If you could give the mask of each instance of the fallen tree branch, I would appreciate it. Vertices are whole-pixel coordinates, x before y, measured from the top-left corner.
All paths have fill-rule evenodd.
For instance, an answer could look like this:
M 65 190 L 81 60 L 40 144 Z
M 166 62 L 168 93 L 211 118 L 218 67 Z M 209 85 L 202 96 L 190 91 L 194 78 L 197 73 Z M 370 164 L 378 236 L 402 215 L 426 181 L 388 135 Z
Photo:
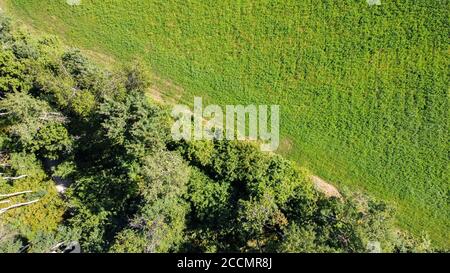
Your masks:
M 0 209 L 0 215 L 8 211 L 9 210 L 20 207 L 25 206 L 26 206 L 30 205 L 39 201 L 41 199 L 37 199 L 32 201 L 21 203 L 16 204 L 2 209 Z
M 16 196 L 28 193 L 32 193 L 32 191 L 28 190 L 26 191 L 19 192 L 8 194 L 0 194 L 0 198 L 7 198 Z
M 27 175 L 19 175 L 21 176 L 11 177 L 3 177 L 3 179 L 8 180 L 16 180 L 21 179 L 27 177 Z
M 56 112 L 45 112 L 44 114 L 39 117 L 39 119 L 46 121 L 56 121 L 61 122 L 63 123 L 67 121 L 65 116 L 60 113 Z
M 50 253 L 58 253 L 57 251 L 64 243 L 65 242 L 62 242 L 58 243 L 50 249 Z

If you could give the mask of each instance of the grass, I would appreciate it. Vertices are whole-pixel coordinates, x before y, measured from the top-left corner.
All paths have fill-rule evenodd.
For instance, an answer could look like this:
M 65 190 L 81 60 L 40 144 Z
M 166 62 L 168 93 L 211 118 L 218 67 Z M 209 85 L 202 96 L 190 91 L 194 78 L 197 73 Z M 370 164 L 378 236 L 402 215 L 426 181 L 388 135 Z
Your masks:
M 38 30 L 58 34 L 71 44 L 113 56 L 119 60 L 127 61 L 137 57 L 144 59 L 153 70 L 162 86 L 180 86 L 177 99 L 188 102 L 196 95 L 207 101 L 222 104 L 281 104 L 282 119 L 281 130 L 288 147 L 283 153 L 333 183 L 364 191 L 395 204 L 399 212 L 397 217 L 399 225 L 418 234 L 425 230 L 437 244 L 444 247 L 450 247 L 449 228 L 450 224 L 449 195 L 449 107 L 448 103 L 449 5 L 447 0 L 383 1 L 381 6 L 369 6 L 364 0 L 282 1 L 262 1 L 242 0 L 238 1 L 112 0 L 82 0 L 82 5 L 70 7 L 65 0 L 8 0 L 8 10 Z

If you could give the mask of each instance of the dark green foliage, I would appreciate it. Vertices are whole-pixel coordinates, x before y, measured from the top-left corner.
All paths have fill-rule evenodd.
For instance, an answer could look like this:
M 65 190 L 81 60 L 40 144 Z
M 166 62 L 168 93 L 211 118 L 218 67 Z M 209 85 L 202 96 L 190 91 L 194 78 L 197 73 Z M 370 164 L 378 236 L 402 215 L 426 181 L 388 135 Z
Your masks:
M 0 95 L 4 97 L 5 93 L 12 92 L 20 91 L 27 88 L 29 85 L 24 72 L 26 68 L 24 64 L 19 62 L 18 62 L 12 51 L 6 51 L 2 50 L 0 53 Z
M 0 13 L 0 40 L 3 44 L 4 43 L 8 41 L 12 38 L 11 30 L 11 19 L 3 14 L 4 13 Z
M 116 100 L 106 97 L 93 114 L 89 134 L 78 139 L 81 144 L 78 157 L 83 157 L 84 172 L 95 174 L 90 177 L 79 177 L 73 188 L 73 196 L 78 204 L 83 207 L 87 217 L 95 217 L 101 212 L 108 221 L 95 223 L 92 239 L 82 240 L 83 245 L 92 251 L 99 251 L 97 239 L 103 238 L 104 242 L 100 249 L 105 250 L 112 246 L 111 251 L 159 252 L 174 251 L 183 238 L 184 220 L 186 216 L 186 205 L 182 198 L 186 189 L 185 185 L 189 175 L 189 169 L 177 152 L 168 152 L 164 144 L 167 138 L 167 117 L 164 111 L 158 107 L 150 104 L 140 88 L 130 91 L 121 99 Z M 128 237 L 141 245 L 132 247 L 126 242 Z
M 146 152 L 157 151 L 164 149 L 166 137 L 167 139 L 168 130 L 164 122 L 167 117 L 157 106 L 150 105 L 144 94 L 138 91 L 134 91 L 129 94 L 123 102 L 107 99 L 100 107 L 97 115 L 101 128 L 100 134 L 106 139 L 112 147 L 123 147 L 129 155 L 137 158 L 145 156 Z
M 16 234 L 0 223 L 0 253 L 17 253 L 21 250 L 22 246 L 22 243 L 19 238 L 17 238 Z
M 316 234 L 311 226 L 303 226 L 301 227 L 294 223 L 293 222 L 286 230 L 284 235 L 285 237 L 283 241 L 279 247 L 279 251 L 283 253 L 312 253 L 331 252 L 331 249 L 319 247 L 316 243 Z
M 59 112 L 53 112 L 50 106 L 44 101 L 36 99 L 22 92 L 7 94 L 7 97 L 0 101 L 0 108 L 4 116 L 2 122 L 4 131 L 11 140 L 11 145 L 17 151 L 21 151 L 36 152 L 39 156 L 49 159 L 57 159 L 59 155 L 70 153 L 72 141 L 64 125 L 65 118 Z
M 77 228 L 80 230 L 79 242 L 80 242 L 83 252 L 104 252 L 108 246 L 107 235 L 106 233 L 108 228 L 113 228 L 110 223 L 111 218 L 109 213 L 103 210 L 93 212 L 86 208 L 81 204 L 72 204 L 73 208 L 70 212 L 68 223 L 70 227 Z M 71 202 L 75 202 L 79 200 L 75 200 Z
M 40 54 L 38 50 L 34 45 L 29 43 L 30 41 L 26 39 L 22 39 L 17 41 L 13 44 L 12 49 L 14 53 L 15 56 L 20 59 L 33 59 L 35 60 L 39 58 Z
M 102 79 L 95 66 L 89 62 L 85 56 L 78 50 L 71 50 L 63 54 L 61 58 L 62 64 L 65 69 L 76 82 L 76 88 L 80 90 L 89 90 L 96 91 L 98 81 Z
M 54 123 L 39 129 L 36 135 L 32 141 L 34 147 L 32 147 L 30 151 L 35 152 L 44 158 L 47 158 L 53 160 L 58 158 L 62 154 L 67 154 L 71 152 L 71 147 L 72 143 L 69 135 L 65 127 L 60 124 Z
M 233 234 L 235 230 L 236 201 L 232 187 L 228 181 L 216 181 L 210 178 L 199 169 L 194 167 L 191 171 L 186 198 L 190 205 L 191 210 L 187 220 L 188 226 L 187 232 L 188 239 L 184 247 L 185 251 L 193 251 L 212 252 L 230 250 L 234 250 L 239 241 Z
M 146 243 L 133 251 L 150 253 L 159 252 L 165 252 L 177 250 L 178 246 L 183 241 L 183 233 L 187 211 L 187 207 L 182 197 L 186 190 L 186 184 L 189 177 L 189 169 L 180 156 L 176 152 L 158 151 L 153 155 L 143 158 L 140 166 L 134 168 L 131 176 L 133 180 L 137 182 L 139 195 L 142 199 L 139 210 L 129 224 L 130 227 L 118 235 L 116 242 L 113 246 L 113 251 L 120 251 L 126 249 L 130 250 L 127 241 L 123 236 L 131 236 L 134 240 L 138 240 Z
M 448 48 L 450 0 L 427 0 L 381 1 L 381 5 L 369 5 L 365 0 L 323 1 L 304 0 L 264 1 L 245 0 L 204 1 L 156 0 L 86 1 L 75 9 L 63 1 L 45 0 L 15 0 L 6 2 L 9 8 L 22 19 L 42 31 L 59 34 L 73 44 L 112 56 L 121 61 L 127 61 L 141 55 L 145 64 L 154 69 L 161 80 L 174 82 L 167 91 L 168 97 L 192 102 L 192 96 L 203 96 L 205 102 L 223 105 L 232 104 L 278 104 L 282 106 L 281 133 L 283 138 L 280 152 L 324 178 L 340 184 L 364 190 L 378 198 L 399 204 L 397 219 L 402 228 L 408 228 L 418 234 L 425 228 L 434 240 L 448 246 L 449 238 L 448 171 L 449 113 L 448 96 L 449 68 Z M 176 85 L 182 87 L 182 92 L 172 87 Z
M 203 174 L 195 168 L 188 185 L 188 198 L 192 210 L 189 224 L 188 241 L 185 247 L 189 251 L 266 251 L 299 252 L 366 252 L 371 242 L 380 243 L 381 251 L 397 251 L 407 241 L 396 232 L 391 208 L 385 204 L 361 195 L 344 193 L 344 199 L 328 198 L 314 191 L 307 173 L 279 156 L 261 154 L 253 144 L 225 141 L 181 142 L 178 148 L 189 161 L 207 174 Z M 416 247 L 420 248 L 420 241 L 413 240 Z
M 193 218 L 192 222 L 204 222 L 211 228 L 219 228 L 228 222 L 232 207 L 231 192 L 231 188 L 230 184 L 224 181 L 214 181 L 196 168 L 193 168 L 189 180 L 187 197 L 191 204 L 192 210 L 191 214 Z
M 26 251 L 30 253 L 47 253 L 59 250 L 56 246 L 60 244 L 68 246 L 67 245 L 72 242 L 77 242 L 80 238 L 80 234 L 81 229 L 70 229 L 64 226 L 59 226 L 57 230 L 53 232 L 40 232 L 32 239 L 34 240 L 29 241 L 27 246 Z
M 32 194 L 15 197 L 18 202 L 39 198 L 39 202 L 1 215 L 0 238 L 0 252 L 50 252 L 61 242 L 79 241 L 84 252 L 141 252 L 145 253 L 186 251 L 195 252 L 365 252 L 370 241 L 380 242 L 383 251 L 405 252 L 431 250 L 427 240 L 416 240 L 407 233 L 396 233 L 391 209 L 383 203 L 362 196 L 344 193 L 342 199 L 329 199 L 314 190 L 307 171 L 278 155 L 262 153 L 254 143 L 233 141 L 211 141 L 173 142 L 169 135 L 170 120 L 166 110 L 150 101 L 145 93 L 148 87 L 148 74 L 135 64 L 117 73 L 108 72 L 98 67 L 77 50 L 63 51 L 50 39 L 34 40 L 26 35 L 11 32 L 0 15 L 0 40 L 5 50 L 0 53 L 3 61 L 0 107 L 0 159 L 2 175 L 15 176 L 26 174 L 23 180 L 0 182 L 0 194 L 31 189 Z M 66 192 L 58 194 L 53 181 L 64 184 Z

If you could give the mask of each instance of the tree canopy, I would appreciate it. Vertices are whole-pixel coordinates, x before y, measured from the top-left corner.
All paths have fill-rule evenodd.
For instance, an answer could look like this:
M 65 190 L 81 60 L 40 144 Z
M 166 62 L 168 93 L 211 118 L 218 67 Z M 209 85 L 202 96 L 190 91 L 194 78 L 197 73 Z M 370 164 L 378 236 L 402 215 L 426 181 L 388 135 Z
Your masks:
M 110 71 L 86 57 L 77 49 L 65 49 L 55 37 L 34 37 L 13 28 L 9 19 L 0 16 L 0 42 L 3 49 L 0 54 L 0 169 L 0 209 L 6 209 L 0 216 L 0 252 L 51 252 L 60 243 L 79 242 L 84 252 L 303 252 L 365 252 L 369 242 L 380 242 L 384 252 L 428 251 L 432 249 L 428 241 L 397 230 L 393 218 L 393 208 L 382 202 L 360 194 L 343 191 L 343 198 L 328 198 L 314 189 L 308 171 L 276 154 L 262 153 L 254 143 L 222 140 L 194 141 L 173 141 L 169 136 L 170 117 L 167 107 L 152 101 L 147 94 L 149 83 L 148 73 L 139 65 L 133 64 L 123 69 Z M 35 202 L 7 210 L 10 203 L 18 204 Z M 59 184 L 63 185 L 63 190 L 56 190 Z M 10 193 L 20 193 L 9 198 Z

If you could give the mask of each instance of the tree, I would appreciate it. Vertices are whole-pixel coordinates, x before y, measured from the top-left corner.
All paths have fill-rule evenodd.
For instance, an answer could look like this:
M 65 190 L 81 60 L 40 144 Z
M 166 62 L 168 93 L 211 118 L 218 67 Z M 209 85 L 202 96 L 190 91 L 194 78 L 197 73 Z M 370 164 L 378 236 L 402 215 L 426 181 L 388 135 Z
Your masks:
M 321 246 L 315 243 L 316 239 L 316 235 L 313 226 L 300 227 L 294 223 L 289 225 L 284 234 L 284 237 L 277 251 L 283 253 L 308 253 L 329 252 Z
M 78 49 L 73 49 L 64 53 L 61 58 L 62 64 L 71 77 L 74 79 L 76 84 L 75 87 L 78 90 L 89 90 L 95 93 L 102 91 L 102 87 L 104 78 L 102 74 L 98 71 L 97 67 L 90 62 Z
M 12 36 L 11 31 L 12 33 L 11 19 L 4 14 L 2 13 L 0 13 L 0 42 L 5 43 L 12 39 Z
M 168 134 L 168 130 L 166 122 L 167 115 L 156 106 L 150 104 L 143 93 L 137 92 L 131 92 L 126 98 L 124 102 L 115 101 L 108 99 L 101 105 L 97 114 L 101 130 L 98 134 L 103 138 L 105 138 L 106 144 L 112 148 L 123 148 L 125 153 L 135 158 L 143 157 L 149 152 L 166 149 L 165 144 Z
M 123 68 L 123 72 L 125 75 L 125 89 L 129 92 L 137 91 L 143 93 L 149 88 L 150 84 L 150 76 L 147 71 L 144 65 L 140 61 L 136 61 L 130 65 L 128 65 Z
M 63 204 L 56 191 L 52 181 L 49 181 L 46 174 L 37 158 L 33 155 L 22 153 L 13 153 L 8 155 L 7 166 L 3 168 L 0 178 L 0 193 L 5 195 L 9 194 L 8 198 L 0 198 L 2 200 L 9 200 L 10 202 L 0 205 L 2 209 L 14 204 L 28 203 L 30 205 L 22 206 L 6 211 L 0 216 L 4 224 L 15 227 L 15 231 L 25 237 L 31 239 L 40 231 L 51 232 L 55 230 L 62 219 L 64 208 Z M 12 177 L 18 177 L 22 176 L 24 178 L 10 181 L 3 179 L 7 176 Z
M 185 227 L 185 220 L 187 211 L 187 207 L 182 198 L 186 190 L 186 184 L 189 177 L 189 170 L 181 158 L 176 152 L 161 151 L 152 156 L 145 157 L 142 161 L 141 166 L 136 168 L 131 176 L 133 180 L 137 181 L 139 189 L 139 194 L 142 198 L 142 205 L 132 221 L 130 223 L 130 228 L 120 233 L 116 239 L 116 243 L 113 247 L 114 252 L 123 249 L 130 249 L 130 247 L 122 244 L 127 243 L 123 239 L 124 236 L 130 237 L 134 240 L 139 239 L 140 247 L 135 249 L 141 252 L 165 252 L 176 249 L 183 240 L 183 231 Z
M 223 227 L 228 221 L 232 213 L 231 210 L 233 206 L 232 200 L 230 200 L 231 196 L 231 186 L 229 183 L 222 181 L 215 181 L 204 174 L 197 168 L 192 168 L 188 186 L 187 198 L 190 202 L 192 209 L 191 213 L 193 217 L 192 221 L 196 223 L 201 223 L 206 226 L 213 229 Z
M 247 242 L 248 251 L 257 251 L 261 252 L 266 251 L 270 251 L 273 247 L 272 242 L 281 235 L 281 232 L 288 223 L 288 221 L 284 214 L 279 210 L 275 202 L 274 197 L 268 193 L 259 198 L 250 198 L 250 200 L 240 200 L 239 216 L 238 217 L 240 226 L 242 230 L 242 234 Z
M 71 139 L 64 126 L 65 118 L 60 113 L 52 111 L 51 107 L 43 101 L 34 98 L 24 93 L 16 93 L 8 94 L 5 99 L 0 101 L 0 108 L 4 118 L 1 125 L 11 140 L 11 144 L 16 151 L 22 151 L 35 152 L 44 158 L 55 159 L 62 153 L 70 150 L 72 143 Z
M 72 145 L 72 141 L 66 129 L 62 124 L 56 123 L 49 123 L 48 125 L 40 129 L 37 133 L 33 140 L 29 145 L 32 152 L 36 151 L 39 156 L 53 160 L 58 159 L 59 155 L 71 153 Z
M 329 198 L 314 190 L 309 173 L 292 162 L 278 155 L 262 153 L 255 143 L 223 140 L 201 141 L 174 141 L 169 136 L 170 118 L 166 108 L 152 104 L 146 94 L 151 78 L 143 65 L 135 62 L 119 71 L 110 72 L 98 67 L 78 50 L 65 51 L 51 39 L 35 39 L 12 30 L 8 20 L 0 16 L 0 149 L 0 252 L 53 252 L 74 240 L 79 241 L 84 252 L 142 252 L 146 253 L 186 251 L 201 252 L 365 252 L 370 242 L 379 242 L 384 252 L 423 252 L 432 250 L 426 237 L 419 239 L 396 230 L 392 209 L 384 203 L 359 194 L 342 191 L 342 198 Z M 68 188 L 64 193 L 57 193 L 53 180 L 66 179 Z
M 15 233 L 8 228 L 2 223 L 0 223 L 0 253 L 17 253 L 21 250 L 22 246 L 22 242 L 18 239 Z
M 58 253 L 60 246 L 66 246 L 73 242 L 77 242 L 80 238 L 80 234 L 81 230 L 78 228 L 68 228 L 70 227 L 60 225 L 55 231 L 51 232 L 45 232 L 41 231 L 37 233 L 33 239 L 29 241 L 27 248 L 27 253 Z
M 188 184 L 188 189 L 185 196 L 190 206 L 190 212 L 188 216 L 186 235 L 187 235 L 187 240 L 182 248 L 186 251 L 190 251 L 215 252 L 232 248 L 228 238 L 233 236 L 233 232 L 235 225 L 236 204 L 232 197 L 232 188 L 229 182 L 225 181 L 215 181 L 200 171 L 199 168 L 192 168 Z
M 21 91 L 26 90 L 31 86 L 28 78 L 25 72 L 26 68 L 24 64 L 19 62 L 11 51 L 5 50 L 0 51 L 0 97 L 4 97 L 8 93 Z

